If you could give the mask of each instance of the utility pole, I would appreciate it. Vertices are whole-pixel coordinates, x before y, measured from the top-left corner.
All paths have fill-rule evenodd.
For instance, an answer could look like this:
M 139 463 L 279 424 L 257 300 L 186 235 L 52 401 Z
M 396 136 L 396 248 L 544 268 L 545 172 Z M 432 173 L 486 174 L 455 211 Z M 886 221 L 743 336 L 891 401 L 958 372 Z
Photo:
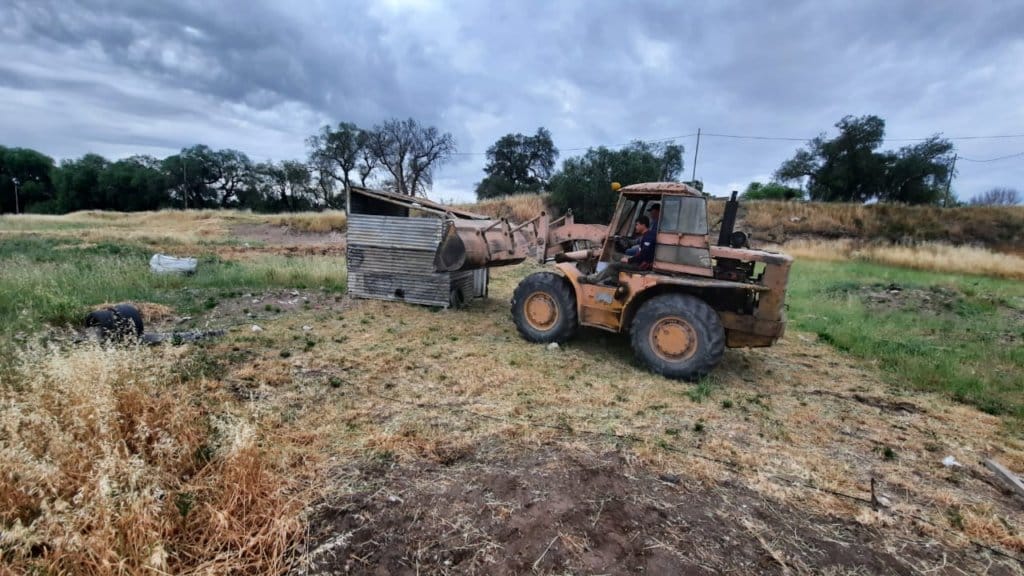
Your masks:
M 958 158 L 958 154 L 954 154 L 954 157 L 950 169 L 947 180 L 944 202 L 944 207 L 949 207 L 951 203 L 951 182 L 953 178 L 955 170 L 956 162 Z
M 183 153 L 182 157 L 183 177 L 183 187 L 184 209 L 187 210 L 188 208 L 188 192 L 187 169 L 187 159 Z
M 697 138 L 695 147 L 693 165 L 692 170 L 691 181 L 695 186 L 696 180 L 695 175 L 697 164 L 701 134 L 701 130 L 702 129 L 698 128 Z
M 19 194 L 18 190 L 20 182 L 17 178 L 12 177 L 11 179 L 13 183 L 14 187 L 15 197 L 15 213 L 16 215 L 20 213 L 19 200 Z

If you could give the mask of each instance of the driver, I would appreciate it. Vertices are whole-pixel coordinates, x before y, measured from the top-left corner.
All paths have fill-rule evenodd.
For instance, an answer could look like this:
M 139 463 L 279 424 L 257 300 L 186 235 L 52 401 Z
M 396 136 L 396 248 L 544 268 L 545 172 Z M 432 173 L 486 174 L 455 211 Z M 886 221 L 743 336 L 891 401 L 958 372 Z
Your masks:
M 653 203 L 648 209 L 647 213 L 650 220 L 650 228 L 656 235 L 658 230 L 658 224 L 660 217 L 660 205 L 657 203 Z M 640 249 L 640 238 L 638 237 L 633 245 L 625 250 L 625 256 L 632 256 L 638 253 Z
M 617 262 L 611 262 L 605 269 L 598 273 L 579 277 L 581 283 L 598 284 L 613 279 L 617 279 L 620 272 L 625 271 L 633 271 L 650 270 L 653 264 L 656 239 L 656 230 L 652 228 L 650 218 L 644 214 L 637 219 L 634 232 L 642 237 L 638 245 L 639 251 L 631 256 L 624 256 Z

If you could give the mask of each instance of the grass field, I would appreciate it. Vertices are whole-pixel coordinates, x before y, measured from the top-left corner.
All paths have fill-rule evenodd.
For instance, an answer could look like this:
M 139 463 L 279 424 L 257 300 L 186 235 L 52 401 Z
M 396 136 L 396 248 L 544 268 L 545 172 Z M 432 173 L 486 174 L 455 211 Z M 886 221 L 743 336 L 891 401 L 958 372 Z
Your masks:
M 1017 428 L 1024 422 L 1024 284 L 1010 280 L 916 271 L 868 263 L 850 262 L 797 262 L 789 297 L 791 326 L 811 334 L 840 350 L 878 365 L 895 385 L 946 393 L 990 413 L 1011 415 Z
M 859 570 L 924 572 L 950 563 L 971 574 L 988 566 L 1019 574 L 1020 565 L 969 544 L 976 541 L 1010 554 L 1024 555 L 1024 512 L 992 484 L 978 460 L 994 456 L 1013 470 L 1024 470 L 1023 287 L 1013 280 L 912 270 L 862 261 L 798 261 L 793 271 L 787 336 L 776 348 L 728 351 L 721 367 L 706 381 L 690 385 L 652 376 L 635 363 L 625 338 L 588 330 L 555 351 L 525 342 L 514 331 L 507 302 L 518 280 L 538 267 L 530 264 L 495 271 L 490 298 L 459 312 L 345 298 L 343 259 L 317 245 L 299 246 L 293 254 L 235 233 L 241 226 L 279 226 L 250 215 L 172 214 L 129 217 L 89 214 L 60 219 L 0 221 L 0 312 L 6 368 L 0 372 L 0 489 L 1 571 L 52 573 L 279 573 L 311 565 L 358 573 L 379 569 L 493 573 L 522 554 L 521 573 L 613 572 L 593 558 L 598 550 L 624 559 L 618 535 L 628 526 L 657 524 L 683 509 L 686 529 L 636 535 L 638 556 L 665 553 L 675 567 L 692 561 L 715 570 L 853 574 Z M 155 326 L 227 328 L 226 337 L 196 344 L 121 348 L 69 343 L 62 328 L 96 305 L 126 300 L 153 303 L 162 313 Z M 194 277 L 153 277 L 146 262 L 154 249 L 169 249 L 203 258 Z M 717 555 L 692 543 L 702 532 L 741 543 Z M 868 498 L 873 480 L 892 507 L 879 512 L 835 493 Z M 939 461 L 953 455 L 964 467 L 946 468 Z M 686 508 L 720 494 L 712 507 Z M 531 517 L 534 500 L 551 512 Z M 843 552 L 868 546 L 844 564 Z M 327 232 L 331 225 L 296 224 Z M 483 489 L 479 503 L 466 494 Z

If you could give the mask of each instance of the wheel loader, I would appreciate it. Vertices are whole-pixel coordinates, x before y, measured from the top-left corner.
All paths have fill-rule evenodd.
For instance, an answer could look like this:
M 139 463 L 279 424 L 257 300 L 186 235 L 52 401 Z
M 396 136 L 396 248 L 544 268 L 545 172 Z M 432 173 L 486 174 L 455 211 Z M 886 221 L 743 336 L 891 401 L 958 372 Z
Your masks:
M 576 223 L 571 212 L 552 222 L 545 212 L 521 225 L 463 212 L 417 199 L 412 205 L 438 212 L 448 223 L 434 255 L 434 272 L 447 273 L 517 264 L 532 256 L 542 263 L 554 261 L 553 270 L 533 273 L 517 285 L 512 300 L 512 317 L 523 338 L 538 343 L 564 342 L 581 326 L 628 334 L 637 357 L 651 370 L 670 378 L 695 380 L 709 373 L 721 361 L 725 347 L 759 347 L 771 345 L 785 333 L 785 295 L 792 258 L 784 254 L 751 249 L 746 234 L 734 230 L 739 203 L 735 191 L 726 205 L 714 244 L 705 199 L 699 190 L 683 183 L 657 182 L 614 187 L 620 194 L 610 225 Z M 581 276 L 599 270 L 619 259 L 630 240 L 637 219 L 657 203 L 660 207 L 653 262 L 649 270 L 621 272 L 615 282 L 603 286 L 581 281 Z
M 628 335 L 636 355 L 653 372 L 675 379 L 696 380 L 712 371 L 721 360 L 726 347 L 770 347 L 785 331 L 785 295 L 792 258 L 784 254 L 751 249 L 746 234 L 734 230 L 738 204 L 735 191 L 726 205 L 716 242 L 712 244 L 706 198 L 696 189 L 683 183 L 659 182 L 616 187 L 620 195 L 610 225 L 575 224 L 571 213 L 551 223 L 544 214 L 515 228 L 507 225 L 501 241 L 487 242 L 485 234 L 477 234 L 477 251 L 484 260 L 491 246 L 531 244 L 538 261 L 555 260 L 554 270 L 532 273 L 516 287 L 511 303 L 514 323 L 525 340 L 541 343 L 562 342 L 570 339 L 581 325 Z M 637 219 L 656 203 L 660 208 L 653 263 L 649 270 L 620 272 L 617 282 L 603 286 L 582 282 L 580 277 L 616 261 L 628 244 Z

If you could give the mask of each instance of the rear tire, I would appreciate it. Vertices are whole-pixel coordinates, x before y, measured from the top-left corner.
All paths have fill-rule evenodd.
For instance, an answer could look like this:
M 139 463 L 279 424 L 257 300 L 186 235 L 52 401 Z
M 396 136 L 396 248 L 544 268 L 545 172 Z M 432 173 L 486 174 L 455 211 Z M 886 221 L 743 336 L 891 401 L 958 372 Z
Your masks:
M 632 323 L 631 330 L 631 341 L 635 354 L 652 371 L 672 379 L 696 380 L 710 373 L 721 362 L 725 346 L 725 333 L 717 313 L 708 304 L 696 297 L 684 294 L 664 294 L 654 297 L 642 304 Z
M 577 328 L 578 320 L 575 295 L 571 285 L 564 277 L 550 272 L 538 272 L 526 277 L 515 289 L 512 300 L 512 312 L 513 320 L 519 332 L 526 340 L 539 343 L 562 342 L 571 338 Z

